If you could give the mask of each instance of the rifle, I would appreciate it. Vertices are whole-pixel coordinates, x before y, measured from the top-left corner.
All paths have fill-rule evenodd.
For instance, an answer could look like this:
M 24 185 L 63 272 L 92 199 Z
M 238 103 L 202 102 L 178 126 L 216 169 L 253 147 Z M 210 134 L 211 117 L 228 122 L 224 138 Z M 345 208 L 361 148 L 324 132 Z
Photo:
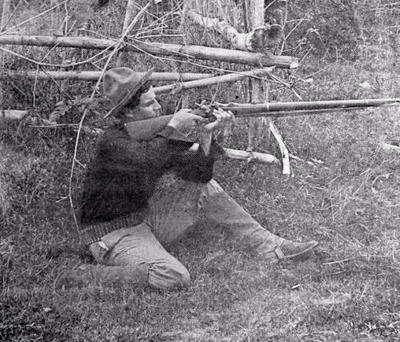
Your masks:
M 309 115 L 340 110 L 356 110 L 371 107 L 394 106 L 400 105 L 400 98 L 388 98 L 386 99 L 343 100 L 300 102 L 284 102 L 270 103 L 248 104 L 241 104 L 235 103 L 225 104 L 217 103 L 209 105 L 199 104 L 198 108 L 194 109 L 193 114 L 212 119 L 212 113 L 214 109 L 219 108 L 227 111 L 231 111 L 237 117 L 278 117 L 304 115 Z M 166 115 L 155 118 L 126 123 L 125 126 L 132 138 L 139 140 L 150 140 L 159 132 L 166 127 L 173 115 Z

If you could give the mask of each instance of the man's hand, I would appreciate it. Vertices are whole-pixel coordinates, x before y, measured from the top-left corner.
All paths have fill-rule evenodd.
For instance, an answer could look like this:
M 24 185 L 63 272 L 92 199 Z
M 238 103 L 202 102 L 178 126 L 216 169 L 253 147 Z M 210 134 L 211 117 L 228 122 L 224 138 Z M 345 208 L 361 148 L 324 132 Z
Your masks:
M 232 112 L 228 111 L 225 111 L 219 108 L 212 112 L 212 114 L 216 119 L 216 120 L 212 122 L 205 125 L 204 128 L 205 131 L 210 132 L 218 128 L 222 128 L 226 126 L 226 125 L 235 121 L 235 118 Z
M 197 124 L 202 123 L 206 123 L 207 119 L 195 114 L 192 113 L 194 112 L 190 109 L 181 109 L 173 115 L 172 119 L 169 121 L 168 126 L 170 126 L 174 128 L 179 131 L 191 128 L 196 126 Z

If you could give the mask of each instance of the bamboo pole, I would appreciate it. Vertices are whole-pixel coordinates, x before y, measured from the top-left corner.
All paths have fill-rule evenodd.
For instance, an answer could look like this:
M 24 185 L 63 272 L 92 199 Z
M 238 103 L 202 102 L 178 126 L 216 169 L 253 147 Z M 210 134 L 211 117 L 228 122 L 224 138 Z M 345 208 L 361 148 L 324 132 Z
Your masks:
M 234 73 L 205 79 L 200 80 L 196 80 L 178 84 L 167 85 L 154 88 L 155 93 L 159 94 L 171 92 L 176 93 L 180 91 L 198 87 L 203 87 L 220 84 L 220 83 L 235 82 L 246 77 L 260 77 L 267 76 L 271 72 L 273 68 L 267 68 L 263 69 L 256 69 L 251 71 L 238 73 Z
M 158 56 L 165 56 L 180 57 L 185 56 L 192 59 L 204 59 L 217 61 L 250 65 L 261 67 L 275 66 L 281 68 L 296 68 L 299 66 L 298 59 L 290 56 L 280 56 L 266 55 L 262 53 L 255 53 L 243 51 L 209 47 L 193 45 L 183 46 L 185 45 L 137 41 L 131 43 L 127 43 L 126 48 L 135 52 L 152 54 Z M 108 39 L 101 39 L 89 37 L 65 37 L 43 36 L 17 35 L 0 35 L 0 45 L 26 45 L 56 47 L 54 46 L 93 49 L 108 49 L 115 47 L 116 41 Z
M 64 79 L 86 81 L 96 81 L 101 75 L 100 71 L 38 71 L 6 70 L 0 75 L 0 79 L 15 78 L 40 79 L 50 79 L 59 80 Z M 150 81 L 190 81 L 210 78 L 214 76 L 213 74 L 193 73 L 162 72 L 155 72 L 150 76 Z M 144 75 L 144 72 L 137 72 L 139 77 Z

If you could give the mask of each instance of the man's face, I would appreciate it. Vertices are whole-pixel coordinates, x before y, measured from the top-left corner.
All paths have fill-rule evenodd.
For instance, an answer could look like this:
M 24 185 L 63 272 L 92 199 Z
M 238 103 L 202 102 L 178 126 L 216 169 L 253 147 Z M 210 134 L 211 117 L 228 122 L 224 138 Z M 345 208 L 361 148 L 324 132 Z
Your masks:
M 127 117 L 131 118 L 135 120 L 143 120 L 152 118 L 157 117 L 161 115 L 161 106 L 157 100 L 153 87 L 150 87 L 148 91 L 142 94 L 141 95 L 139 104 L 132 110 L 127 113 Z

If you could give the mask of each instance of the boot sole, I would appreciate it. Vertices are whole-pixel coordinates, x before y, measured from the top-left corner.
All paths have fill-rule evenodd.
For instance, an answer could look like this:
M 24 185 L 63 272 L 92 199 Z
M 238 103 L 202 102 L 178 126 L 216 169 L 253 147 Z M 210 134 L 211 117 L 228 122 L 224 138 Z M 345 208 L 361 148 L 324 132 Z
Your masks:
M 280 260 L 302 261 L 307 259 L 311 256 L 311 252 L 320 244 L 318 242 L 314 242 L 311 246 L 300 252 L 295 254 L 285 256 Z

